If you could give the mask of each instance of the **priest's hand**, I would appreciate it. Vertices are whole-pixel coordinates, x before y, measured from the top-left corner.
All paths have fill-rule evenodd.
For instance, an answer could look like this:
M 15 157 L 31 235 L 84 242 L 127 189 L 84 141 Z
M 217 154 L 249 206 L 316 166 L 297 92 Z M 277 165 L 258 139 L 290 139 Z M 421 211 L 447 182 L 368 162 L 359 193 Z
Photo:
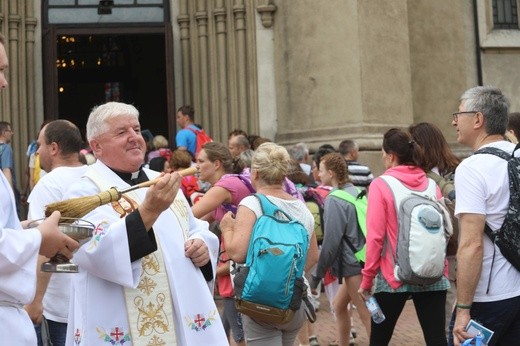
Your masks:
M 160 214 L 172 204 L 180 188 L 182 178 L 180 174 L 175 172 L 173 173 L 163 174 L 159 181 L 154 185 L 150 187 L 146 193 L 144 201 L 141 204 L 138 209 L 146 229 L 150 230 Z
M 33 220 L 24 220 L 19 222 L 21 223 L 23 229 L 27 229 L 29 225 Z
M 185 256 L 191 259 L 194 264 L 198 267 L 201 267 L 205 265 L 210 261 L 209 250 L 207 246 L 204 241 L 198 238 L 197 238 L 186 241 L 184 246 L 185 250 Z
M 73 251 L 79 248 L 79 243 L 73 239 L 67 236 L 59 230 L 58 225 L 61 215 L 58 211 L 55 211 L 47 218 L 43 222 L 39 224 L 37 228 L 40 232 L 42 236 L 39 254 L 50 258 L 57 254 L 58 252 L 64 255 L 68 258 L 72 258 Z

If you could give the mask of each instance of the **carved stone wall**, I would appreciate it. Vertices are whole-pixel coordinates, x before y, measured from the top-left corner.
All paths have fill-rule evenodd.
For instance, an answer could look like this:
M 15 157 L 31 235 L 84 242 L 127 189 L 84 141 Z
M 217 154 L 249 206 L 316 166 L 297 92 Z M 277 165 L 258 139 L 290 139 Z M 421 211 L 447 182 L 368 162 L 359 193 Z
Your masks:
M 37 127 L 35 114 L 37 93 L 36 82 L 36 74 L 42 71 L 35 71 L 35 41 L 42 39 L 35 36 L 36 28 L 38 24 L 33 1 L 19 0 L 0 0 L 0 32 L 6 37 L 9 66 L 7 73 L 9 85 L 7 89 L 0 92 L 0 120 L 11 122 L 14 135 L 11 143 L 14 151 L 16 175 L 19 187 L 23 184 L 22 175 L 27 166 L 27 159 L 25 151 L 30 140 L 35 137 Z
M 251 133 L 257 133 L 259 128 L 258 119 L 257 67 L 255 41 L 255 1 L 251 0 L 179 0 L 179 14 L 176 20 L 180 28 L 180 45 L 182 60 L 182 99 L 176 99 L 177 105 L 192 104 L 196 111 L 195 122 L 201 124 L 216 141 L 227 141 L 227 134 L 236 127 Z
M 477 1 L 478 31 L 475 25 L 472 1 L 456 0 L 417 1 L 413 0 L 375 1 L 351 0 L 170 0 L 170 8 L 176 8 L 172 17 L 176 107 L 191 103 L 196 109 L 196 122 L 201 123 L 216 141 L 226 141 L 228 132 L 236 128 L 269 137 L 284 145 L 304 141 L 313 149 L 324 143 L 336 145 L 346 137 L 357 140 L 362 150 L 360 161 L 370 164 L 376 173 L 381 173 L 380 147 L 382 135 L 390 126 L 406 126 L 412 122 L 431 121 L 441 127 L 451 145 L 463 155 L 464 151 L 456 145 L 450 115 L 458 105 L 458 98 L 464 90 L 477 84 L 480 69 L 483 84 L 493 84 L 503 89 L 512 101 L 511 111 L 520 111 L 520 99 L 515 97 L 519 84 L 516 72 L 520 66 L 520 30 L 493 30 L 491 0 Z M 0 31 L 7 37 L 10 66 L 8 73 L 10 88 L 0 93 L 0 119 L 10 121 L 15 132 L 13 141 L 19 183 L 26 163 L 25 149 L 29 140 L 33 138 L 42 119 L 41 54 L 41 24 L 39 18 L 43 0 L 0 0 Z

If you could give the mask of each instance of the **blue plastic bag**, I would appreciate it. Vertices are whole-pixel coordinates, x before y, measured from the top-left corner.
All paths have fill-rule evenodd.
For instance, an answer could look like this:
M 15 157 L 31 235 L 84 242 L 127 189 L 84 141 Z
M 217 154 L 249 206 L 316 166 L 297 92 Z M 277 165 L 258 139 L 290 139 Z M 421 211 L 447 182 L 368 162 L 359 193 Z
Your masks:
M 462 344 L 462 346 L 483 346 L 482 341 L 483 337 L 480 335 L 478 335 L 470 339 L 465 340 Z

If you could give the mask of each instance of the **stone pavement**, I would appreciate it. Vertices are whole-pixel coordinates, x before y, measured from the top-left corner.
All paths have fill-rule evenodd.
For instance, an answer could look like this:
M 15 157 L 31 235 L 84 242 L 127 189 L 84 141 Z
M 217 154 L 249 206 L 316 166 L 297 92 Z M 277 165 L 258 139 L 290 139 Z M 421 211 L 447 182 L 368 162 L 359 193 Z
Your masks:
M 393 336 L 389 345 L 392 346 L 420 346 L 425 344 L 420 326 L 413 305 L 413 301 L 408 300 L 395 327 Z M 323 292 L 319 297 L 320 303 L 320 308 L 317 314 L 317 320 L 314 324 L 315 330 L 320 346 L 328 346 L 329 343 L 336 340 L 336 334 L 335 325 L 326 296 Z M 356 346 L 364 346 L 369 345 L 367 335 L 356 311 L 354 313 L 354 326 L 357 332 Z M 220 310 L 222 307 L 221 300 L 218 296 L 216 299 L 217 306 Z M 297 341 L 294 346 L 299 346 Z
M 404 308 L 396 325 L 393 336 L 389 345 L 400 346 L 404 345 L 409 346 L 414 346 L 425 345 L 424 339 L 422 333 L 414 308 L 413 301 L 408 300 Z M 317 314 L 317 320 L 314 324 L 316 335 L 321 346 L 327 346 L 331 342 L 336 340 L 336 333 L 335 326 L 326 296 L 323 292 L 320 296 L 320 308 Z M 357 332 L 356 345 L 361 346 L 365 346 L 369 344 L 366 332 L 362 324 L 356 311 L 354 311 L 354 326 Z M 299 344 L 295 342 L 295 346 Z

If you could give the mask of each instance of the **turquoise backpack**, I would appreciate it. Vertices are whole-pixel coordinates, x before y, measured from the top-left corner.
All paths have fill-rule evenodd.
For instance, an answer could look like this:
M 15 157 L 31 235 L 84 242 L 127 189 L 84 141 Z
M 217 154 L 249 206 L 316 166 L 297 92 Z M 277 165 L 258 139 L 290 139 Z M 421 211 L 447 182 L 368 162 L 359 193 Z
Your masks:
M 237 272 L 234 278 L 235 299 L 237 310 L 256 319 L 269 323 L 284 323 L 289 322 L 300 307 L 303 295 L 306 290 L 302 277 L 309 244 L 308 233 L 302 224 L 281 210 L 267 199 L 263 194 L 255 194 L 261 205 L 263 213 L 256 221 L 252 231 L 245 265 L 237 267 Z M 280 218 L 279 214 L 283 214 L 286 218 Z

